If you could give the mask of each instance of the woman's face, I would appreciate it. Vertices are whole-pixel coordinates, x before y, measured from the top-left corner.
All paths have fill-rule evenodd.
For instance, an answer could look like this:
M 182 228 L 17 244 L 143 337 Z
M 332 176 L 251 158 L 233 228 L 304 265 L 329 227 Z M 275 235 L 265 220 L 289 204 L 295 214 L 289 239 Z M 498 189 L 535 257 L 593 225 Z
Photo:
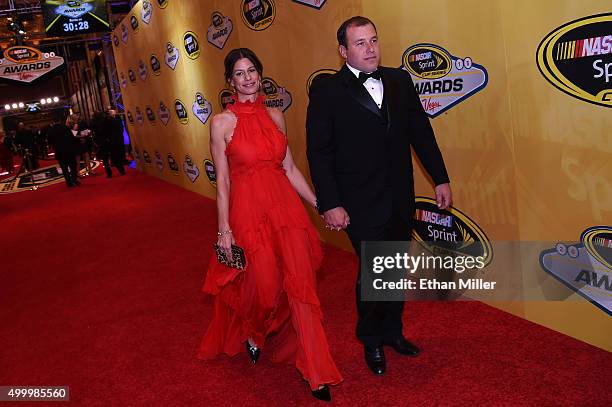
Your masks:
M 234 64 L 234 68 L 230 80 L 230 84 L 235 88 L 237 93 L 245 95 L 251 95 L 256 94 L 259 90 L 260 80 L 260 76 L 253 63 L 247 58 L 241 58 Z

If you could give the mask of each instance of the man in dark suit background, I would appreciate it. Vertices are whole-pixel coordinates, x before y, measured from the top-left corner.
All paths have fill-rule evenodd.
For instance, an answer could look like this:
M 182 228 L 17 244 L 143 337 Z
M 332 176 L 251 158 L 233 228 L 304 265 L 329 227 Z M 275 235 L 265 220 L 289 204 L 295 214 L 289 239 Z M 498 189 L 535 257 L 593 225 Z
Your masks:
M 78 178 L 78 168 L 76 158 L 78 150 L 78 146 L 71 130 L 73 124 L 68 117 L 67 121 L 59 122 L 55 119 L 48 131 L 48 139 L 49 143 L 54 149 L 55 153 L 55 157 L 59 164 L 64 178 L 68 187 L 80 185 Z
M 337 230 L 345 229 L 358 256 L 362 241 L 410 241 L 414 208 L 414 191 L 411 146 L 433 181 L 439 208 L 444 209 L 451 204 L 451 192 L 447 172 L 432 129 L 409 74 L 401 69 L 380 67 L 380 52 L 376 27 L 369 19 L 358 16 L 345 21 L 338 30 L 339 51 L 346 63 L 338 73 L 316 79 L 311 86 L 307 118 L 307 152 L 310 169 L 318 200 L 317 205 L 329 228 Z M 363 344 L 366 363 L 375 374 L 384 374 L 386 367 L 384 344 L 403 355 L 416 356 L 420 350 L 404 338 L 402 331 L 403 302 L 362 301 L 359 276 L 356 289 L 358 314 L 357 335 Z

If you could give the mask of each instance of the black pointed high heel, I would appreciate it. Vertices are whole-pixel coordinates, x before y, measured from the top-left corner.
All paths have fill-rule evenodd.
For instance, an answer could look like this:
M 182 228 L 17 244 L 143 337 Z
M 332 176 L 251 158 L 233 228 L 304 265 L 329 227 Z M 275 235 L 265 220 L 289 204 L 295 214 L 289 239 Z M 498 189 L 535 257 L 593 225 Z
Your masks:
M 257 364 L 256 363 L 260 355 L 260 349 L 255 346 L 250 345 L 249 341 L 247 339 L 246 344 L 246 350 L 253 364 Z
M 316 390 L 312 390 L 312 396 L 320 400 L 330 402 L 331 400 L 331 396 L 329 388 L 330 387 L 326 385 L 322 385 L 324 386 Z

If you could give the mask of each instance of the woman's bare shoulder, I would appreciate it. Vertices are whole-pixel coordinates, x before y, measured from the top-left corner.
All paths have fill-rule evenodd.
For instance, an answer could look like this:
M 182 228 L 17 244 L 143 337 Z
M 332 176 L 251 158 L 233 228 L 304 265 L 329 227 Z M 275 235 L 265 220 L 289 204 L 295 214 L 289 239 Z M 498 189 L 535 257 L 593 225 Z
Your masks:
M 214 115 L 211 119 L 211 129 L 214 131 L 220 131 L 224 133 L 229 130 L 233 128 L 236 121 L 236 117 L 233 113 L 228 110 L 225 110 L 221 112 Z

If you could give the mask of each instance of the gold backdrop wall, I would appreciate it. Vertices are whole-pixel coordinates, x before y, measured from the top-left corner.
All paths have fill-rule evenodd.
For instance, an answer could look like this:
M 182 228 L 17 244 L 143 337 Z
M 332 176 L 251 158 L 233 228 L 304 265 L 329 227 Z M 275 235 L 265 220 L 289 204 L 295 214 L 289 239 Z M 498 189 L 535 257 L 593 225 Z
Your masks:
M 612 225 L 612 119 L 610 105 L 594 104 L 571 96 L 552 85 L 539 70 L 535 55 L 541 41 L 555 29 L 580 18 L 612 12 L 609 0 L 537 0 L 442 0 L 429 4 L 414 0 L 328 0 L 324 1 L 258 0 L 154 0 L 137 3 L 125 20 L 113 32 L 114 50 L 123 96 L 125 107 L 134 120 L 128 126 L 137 155 L 138 169 L 214 199 L 216 189 L 207 176 L 205 160 L 209 159 L 209 118 L 205 123 L 197 118 L 192 109 L 198 91 L 209 103 L 213 114 L 222 110 L 219 94 L 224 87 L 223 58 L 230 49 L 248 46 L 260 56 L 271 88 L 269 99 L 282 101 L 285 111 L 290 145 L 298 167 L 308 174 L 305 152 L 305 124 L 308 78 L 319 69 L 338 69 L 341 65 L 335 38 L 337 26 L 349 16 L 362 14 L 376 22 L 382 46 L 383 65 L 400 67 L 405 50 L 416 44 L 432 44 L 486 72 L 486 80 L 468 97 L 449 93 L 449 100 L 432 97 L 428 103 L 435 115 L 432 122 L 451 177 L 455 206 L 471 217 L 492 241 L 579 241 L 582 232 L 595 225 Z M 493 303 L 497 307 L 612 351 L 610 313 L 585 301 Z M 326 231 L 316 215 L 312 214 L 324 240 L 345 248 L 350 247 L 345 235 Z M 432 186 L 419 168 L 416 177 L 416 195 L 432 196 Z M 183 45 L 187 30 L 195 34 L 200 52 L 193 60 Z M 164 61 L 168 41 L 178 48 L 179 60 L 173 70 Z M 184 124 L 179 121 L 173 105 L 177 99 L 183 102 L 189 120 Z M 229 38 L 222 30 L 230 31 L 226 23 L 213 26 L 213 12 L 232 20 Z M 244 15 L 260 15 L 260 27 L 248 27 Z M 160 100 L 169 108 L 169 120 L 164 125 L 159 114 Z M 483 72 L 464 70 L 454 77 L 478 78 Z M 161 65 L 158 74 L 153 73 L 149 59 L 155 53 Z M 226 38 L 222 49 L 207 40 L 209 29 L 215 41 Z M 138 64 L 141 59 L 148 70 L 141 80 Z M 168 153 L 178 165 L 178 171 L 171 171 Z M 155 114 L 154 120 L 147 119 L 147 105 Z M 163 167 L 156 162 L 156 151 L 160 154 Z M 132 16 L 138 23 L 136 30 L 131 26 Z M 128 70 L 134 71 L 134 82 L 129 79 Z M 601 58 L 610 63 L 611 52 Z M 146 149 L 151 163 L 144 162 Z M 136 113 L 137 107 L 143 115 L 141 121 Z M 612 268 L 606 272 L 612 282 Z M 226 21 L 217 15 L 216 22 Z

